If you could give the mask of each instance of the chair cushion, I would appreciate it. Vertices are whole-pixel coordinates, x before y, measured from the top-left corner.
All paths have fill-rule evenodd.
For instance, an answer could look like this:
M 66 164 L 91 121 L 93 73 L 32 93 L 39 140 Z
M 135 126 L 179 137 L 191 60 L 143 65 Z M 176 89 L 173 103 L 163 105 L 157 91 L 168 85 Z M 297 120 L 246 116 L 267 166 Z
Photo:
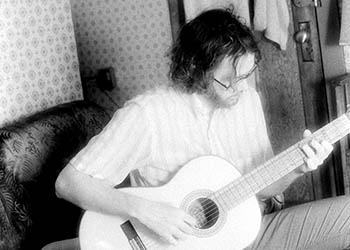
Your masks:
M 52 241 L 75 236 L 76 232 L 76 224 L 80 215 L 80 209 L 65 201 L 56 198 L 54 184 L 58 174 L 74 155 L 87 143 L 89 139 L 100 131 L 111 118 L 100 106 L 82 101 L 77 101 L 67 104 L 63 104 L 20 120 L 0 129 L 0 242 L 0 250 L 4 244 L 13 244 L 12 250 L 18 248 L 17 244 L 25 239 L 32 248 L 36 244 L 45 244 Z

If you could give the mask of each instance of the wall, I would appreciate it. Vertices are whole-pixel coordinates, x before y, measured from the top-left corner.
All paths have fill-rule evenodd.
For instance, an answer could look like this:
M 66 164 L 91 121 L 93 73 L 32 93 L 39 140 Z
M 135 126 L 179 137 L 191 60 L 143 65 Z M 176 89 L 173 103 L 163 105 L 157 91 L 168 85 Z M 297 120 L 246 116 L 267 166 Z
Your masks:
M 346 72 L 349 73 L 350 73 L 350 46 L 344 46 L 344 54 L 345 58 Z
M 346 68 L 346 72 L 349 73 L 350 73 L 350 46 L 343 46 L 344 54 L 345 64 Z M 342 7 L 342 2 L 345 0 L 338 0 L 340 15 L 341 17 Z
M 82 99 L 82 94 L 78 60 L 77 55 L 69 0 L 0 0 L 0 116 L 0 126 L 23 115 L 27 115 L 46 108 L 74 100 Z
M 132 97 L 148 89 L 160 84 L 168 84 L 167 72 L 168 70 L 168 60 L 165 55 L 172 41 L 170 21 L 168 5 L 167 1 L 161 0 L 135 0 L 131 1 L 125 0 L 71 0 L 80 63 L 80 67 L 83 78 L 94 76 L 99 68 L 114 67 L 118 87 L 108 93 L 119 106 Z

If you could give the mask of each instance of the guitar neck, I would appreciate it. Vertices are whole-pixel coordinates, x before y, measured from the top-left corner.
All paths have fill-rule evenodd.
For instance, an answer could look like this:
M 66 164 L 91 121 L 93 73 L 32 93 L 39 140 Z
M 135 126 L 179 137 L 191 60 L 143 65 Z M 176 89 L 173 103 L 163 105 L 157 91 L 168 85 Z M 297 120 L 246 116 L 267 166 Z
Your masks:
M 237 179 L 214 193 L 214 199 L 221 203 L 222 207 L 226 209 L 230 209 L 236 206 L 278 180 L 292 171 L 301 166 L 305 163 L 306 156 L 301 149 L 302 145 L 307 144 L 311 139 L 315 139 L 319 141 L 325 140 L 333 144 L 338 141 L 346 135 L 350 133 L 350 121 L 347 113 L 345 114 L 318 130 L 309 137 L 300 141 L 256 168 L 250 172 Z

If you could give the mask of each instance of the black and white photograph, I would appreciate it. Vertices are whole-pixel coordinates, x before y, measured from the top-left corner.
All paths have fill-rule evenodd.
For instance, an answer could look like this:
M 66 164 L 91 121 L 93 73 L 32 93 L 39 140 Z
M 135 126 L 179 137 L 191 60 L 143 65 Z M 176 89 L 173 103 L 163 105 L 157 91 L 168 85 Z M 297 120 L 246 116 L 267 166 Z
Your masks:
M 350 0 L 0 0 L 0 250 L 350 250 Z

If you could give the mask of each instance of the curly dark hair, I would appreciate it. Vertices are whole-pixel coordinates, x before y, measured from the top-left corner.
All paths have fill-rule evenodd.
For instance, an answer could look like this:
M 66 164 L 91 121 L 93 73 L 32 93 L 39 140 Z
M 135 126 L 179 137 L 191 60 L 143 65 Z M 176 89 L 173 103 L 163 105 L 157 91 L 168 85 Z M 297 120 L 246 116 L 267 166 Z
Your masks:
M 230 8 L 209 10 L 202 13 L 182 27 L 177 39 L 171 49 L 169 54 L 171 61 L 169 75 L 172 80 L 174 85 L 183 88 L 188 92 L 206 92 L 212 75 L 212 71 L 222 60 L 226 56 L 231 56 L 235 64 L 239 57 L 248 52 L 255 54 L 258 61 L 260 58 L 260 53 L 253 35 L 249 28 L 240 21 L 238 16 L 234 15 L 234 10 L 232 6 L 228 7 Z

